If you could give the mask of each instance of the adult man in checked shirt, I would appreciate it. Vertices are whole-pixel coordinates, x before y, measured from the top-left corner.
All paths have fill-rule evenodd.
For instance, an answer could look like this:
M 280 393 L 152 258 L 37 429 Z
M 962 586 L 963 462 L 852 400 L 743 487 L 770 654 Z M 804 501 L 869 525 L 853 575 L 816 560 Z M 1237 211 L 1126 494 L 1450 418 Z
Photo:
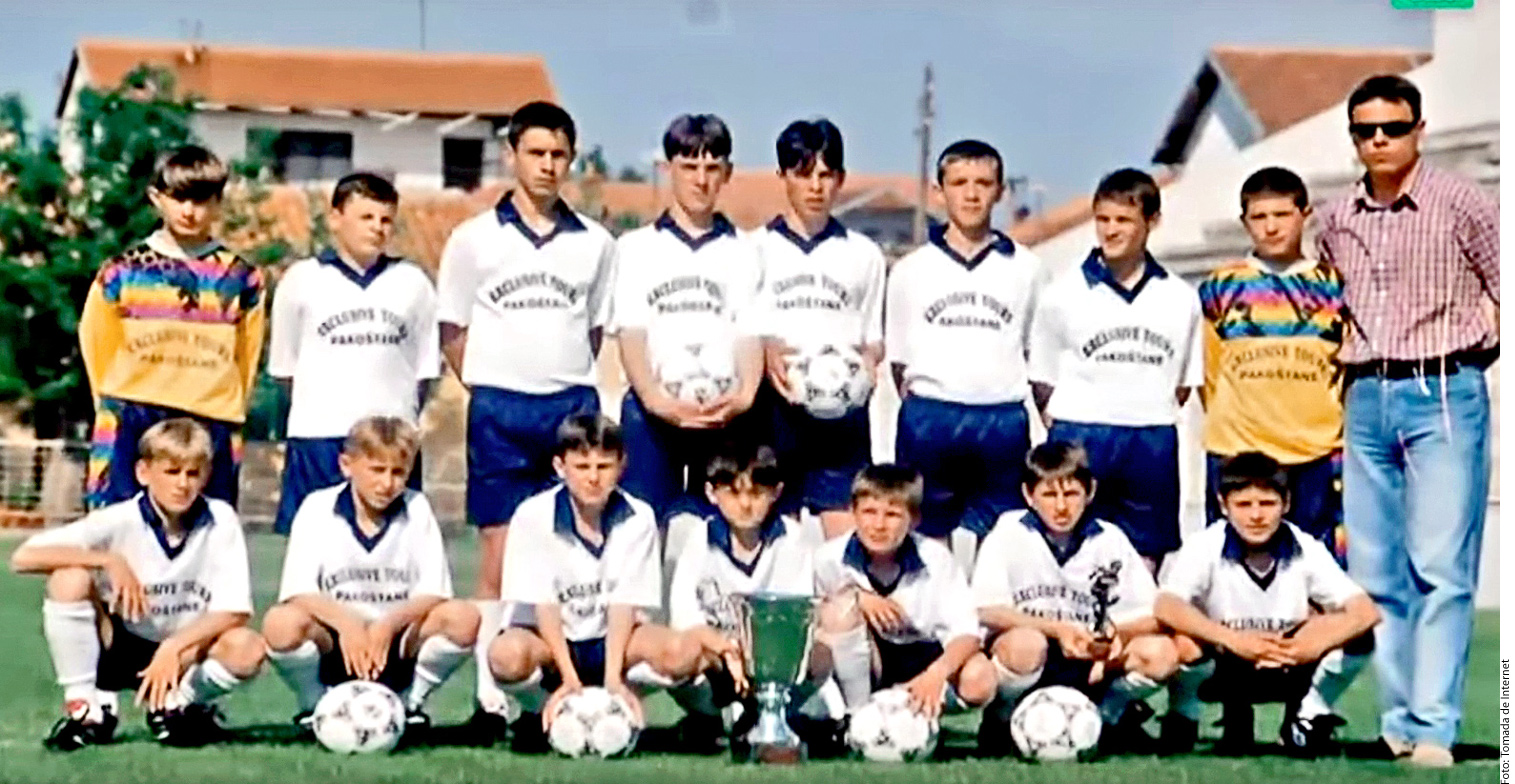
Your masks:
M 1343 272 L 1349 329 L 1340 356 L 1346 373 L 1344 495 L 1349 571 L 1379 605 L 1384 619 L 1376 631 L 1382 738 L 1392 754 L 1424 767 L 1449 767 L 1460 718 L 1490 469 L 1490 403 L 1483 371 L 1498 353 L 1499 204 L 1474 183 L 1431 167 L 1419 158 L 1418 146 L 1424 130 L 1418 88 L 1398 76 L 1375 76 L 1362 83 L 1349 98 L 1350 133 L 1367 174 L 1350 191 L 1321 210 L 1320 252 Z

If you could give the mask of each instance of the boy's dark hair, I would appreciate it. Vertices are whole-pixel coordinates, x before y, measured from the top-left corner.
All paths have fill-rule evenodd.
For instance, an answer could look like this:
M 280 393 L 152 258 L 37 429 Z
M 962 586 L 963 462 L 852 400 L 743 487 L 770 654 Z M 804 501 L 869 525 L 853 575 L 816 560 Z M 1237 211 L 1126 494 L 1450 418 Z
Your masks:
M 1101 201 L 1108 201 L 1140 207 L 1143 217 L 1150 220 L 1160 212 L 1161 204 L 1160 191 L 1154 179 L 1146 172 L 1133 168 L 1123 168 L 1109 174 L 1100 180 L 1092 200 L 1096 204 Z
M 880 463 L 867 466 L 858 473 L 854 480 L 851 493 L 851 503 L 854 507 L 862 499 L 879 497 L 899 499 L 904 502 L 913 517 L 919 517 L 924 487 L 922 475 L 915 469 L 895 463 Z
M 705 474 L 707 482 L 716 487 L 733 487 L 740 476 L 747 474 L 754 486 L 772 489 L 783 483 L 775 450 L 768 445 L 737 441 L 727 441 L 717 448 L 707 464 Z
M 1270 196 L 1291 198 L 1296 206 L 1303 211 L 1309 204 L 1308 193 L 1304 182 L 1297 174 L 1286 168 L 1274 166 L 1260 169 L 1250 175 L 1241 186 L 1240 200 L 1243 213 L 1247 211 L 1251 199 L 1262 196 Z
M 591 414 L 577 414 L 565 418 L 557 429 L 556 436 L 557 442 L 553 457 L 561 457 L 571 452 L 598 449 L 624 456 L 625 450 L 621 427 L 603 415 Z
M 576 148 L 576 126 L 570 114 L 564 109 L 556 104 L 545 101 L 532 101 L 518 108 L 511 116 L 506 128 L 506 142 L 512 150 L 516 148 L 522 135 L 528 128 L 542 128 L 553 132 L 562 131 L 567 139 L 570 151 Z
M 936 178 L 938 185 L 943 183 L 945 168 L 948 164 L 961 161 L 988 160 L 993 162 L 996 170 L 996 181 L 1004 181 L 1004 166 L 1002 157 L 996 148 L 985 142 L 973 139 L 965 139 L 953 143 L 945 148 L 938 157 L 936 164 Z
M 151 188 L 174 199 L 203 203 L 221 198 L 229 175 L 228 170 L 224 162 L 206 148 L 195 145 L 185 145 L 161 157 L 157 162 L 151 183 Z
M 729 129 L 722 119 L 712 114 L 682 114 L 672 121 L 664 134 L 662 144 L 665 158 L 671 161 L 675 156 L 698 157 L 707 153 L 716 159 L 729 159 L 732 151 L 732 139 Z
M 824 163 L 830 171 L 844 172 L 844 151 L 842 135 L 838 127 L 824 117 L 813 120 L 798 120 L 789 124 L 778 136 L 776 144 L 776 153 L 779 170 L 785 172 L 798 170 L 801 174 L 809 174 L 818 160 Z
M 1076 479 L 1088 492 L 1094 489 L 1094 477 L 1086 450 L 1078 444 L 1059 440 L 1048 440 L 1031 450 L 1026 456 L 1022 482 L 1026 489 L 1034 489 L 1040 482 L 1068 478 Z
M 1347 104 L 1348 119 L 1356 107 L 1372 100 L 1379 99 L 1395 103 L 1402 102 L 1408 105 L 1411 110 L 1413 121 L 1418 122 L 1421 118 L 1421 93 L 1412 82 L 1398 75 L 1376 75 L 1366 79 L 1350 94 Z
M 398 205 L 399 195 L 393 184 L 382 176 L 367 172 L 355 172 L 342 177 L 335 185 L 331 199 L 331 207 L 340 211 L 348 200 L 356 195 L 387 205 Z
M 1288 498 L 1287 474 L 1284 468 L 1274 459 L 1260 452 L 1246 452 L 1227 459 L 1221 463 L 1218 492 L 1222 502 L 1233 493 L 1251 487 L 1273 490 L 1281 495 L 1284 499 Z

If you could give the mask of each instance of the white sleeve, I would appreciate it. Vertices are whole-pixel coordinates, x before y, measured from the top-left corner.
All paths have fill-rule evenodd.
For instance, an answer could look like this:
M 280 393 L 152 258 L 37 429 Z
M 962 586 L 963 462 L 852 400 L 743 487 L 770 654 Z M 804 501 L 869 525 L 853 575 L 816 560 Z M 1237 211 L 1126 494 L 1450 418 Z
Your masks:
M 238 520 L 234 518 L 230 520 L 215 520 L 216 528 L 213 545 L 214 560 L 208 585 L 211 596 L 206 608 L 208 612 L 245 613 L 250 615 L 253 611 L 250 583 L 249 560 L 243 531 Z
M 966 576 L 958 566 L 955 558 L 949 557 L 943 560 L 945 567 L 936 597 L 942 614 L 943 627 L 938 638 L 944 645 L 957 638 L 966 635 L 981 638 L 980 626 L 973 595 Z
M 983 540 L 978 549 L 970 584 L 974 594 L 974 607 L 979 608 L 1014 606 L 1011 582 L 1011 543 L 1005 527 L 1014 523 L 1007 514 L 1001 516 L 991 531 Z
M 590 285 L 586 305 L 591 329 L 607 327 L 612 318 L 612 307 L 614 290 L 618 276 L 618 254 L 615 240 L 607 235 L 603 240 L 600 256 L 595 275 Z
M 697 532 L 688 537 L 675 565 L 669 592 L 669 624 L 677 632 L 705 624 L 705 616 L 699 603 L 697 589 L 700 576 L 703 570 L 703 558 L 706 545 L 706 537 Z
M 1128 540 L 1122 542 L 1118 556 L 1121 567 L 1120 578 L 1116 585 L 1116 594 L 1109 614 L 1110 620 L 1116 626 L 1152 616 L 1156 591 L 1155 581 L 1140 556 Z
M 1308 594 L 1311 601 L 1329 610 L 1340 610 L 1348 599 L 1354 596 L 1364 594 L 1364 590 L 1352 580 L 1320 542 L 1304 534 L 1295 532 L 1301 547 L 1301 553 L 1308 583 Z
M 908 276 L 908 261 L 902 259 L 888 274 L 885 285 L 885 302 L 883 311 L 884 327 L 885 353 L 888 361 L 894 363 L 907 363 L 908 326 L 911 322 Z
M 626 329 L 647 328 L 651 319 L 651 312 L 641 285 L 639 260 L 635 259 L 635 253 L 628 253 L 628 249 L 634 249 L 634 240 L 627 242 L 631 235 L 626 235 L 616 241 L 616 274 L 612 284 L 612 293 L 607 333 L 614 334 Z
M 435 286 L 422 274 L 422 290 L 419 296 L 413 326 L 416 341 L 417 359 L 417 380 L 421 381 L 440 378 L 441 372 L 440 340 L 437 313 L 437 294 Z
M 728 304 L 732 321 L 739 336 L 762 336 L 767 325 L 757 303 L 759 292 L 764 284 L 764 271 L 761 257 L 752 238 L 738 238 L 746 251 L 743 268 L 733 278 L 732 291 L 728 292 Z
M 466 327 L 470 324 L 473 306 L 479 285 L 477 266 L 467 234 L 470 224 L 466 223 L 453 231 L 445 244 L 439 264 L 437 283 L 437 315 L 439 321 Z
M 1062 347 L 1062 328 L 1055 300 L 1056 288 L 1050 284 L 1041 293 L 1032 316 L 1028 352 L 1028 376 L 1031 381 L 1055 385 Z
M 419 574 L 411 596 L 433 596 L 448 599 L 453 598 L 453 589 L 445 545 L 439 525 L 428 501 L 423 495 L 414 501 L 415 523 L 420 524 L 421 528 L 416 556 Z
M 753 243 L 760 267 L 759 281 L 742 333 L 770 337 L 778 335 L 776 326 L 778 322 L 777 296 L 773 288 L 774 281 L 773 272 L 769 268 L 761 239 L 760 241 L 755 233 Z
M 320 523 L 321 510 L 313 504 L 313 498 L 308 496 L 300 506 L 292 522 L 282 570 L 278 601 L 283 602 L 300 595 L 321 594 L 320 579 L 321 574 L 320 543 L 316 528 Z
M 300 279 L 300 264 L 297 262 L 275 288 L 270 318 L 267 370 L 270 376 L 277 378 L 292 378 L 296 370 L 302 326 L 303 310 L 299 297 Z
M 861 309 L 864 330 L 863 339 L 865 343 L 877 343 L 882 341 L 884 337 L 883 315 L 886 280 L 886 263 L 881 251 L 877 245 L 872 245 L 869 259 L 870 269 Z
M 1189 332 L 1183 366 L 1183 373 L 1179 386 L 1194 388 L 1203 387 L 1205 378 L 1205 324 L 1197 296 L 1191 289 L 1190 306 Z
M 814 560 L 814 575 L 815 595 L 824 599 L 832 596 L 850 585 L 842 566 L 832 554 L 834 548 L 823 544 L 816 552 L 816 556 Z
M 1033 325 L 1044 294 L 1051 278 L 1050 268 L 1040 257 L 1032 256 L 1036 266 L 1030 282 L 1030 290 L 1027 300 L 1027 311 L 1022 319 L 1021 330 L 1022 345 L 1028 360 L 1033 336 Z
M 119 513 L 114 505 L 97 510 L 74 522 L 58 527 L 44 530 L 31 536 L 22 544 L 21 548 L 38 547 L 75 547 L 88 550 L 109 550 L 114 538 L 114 533 L 119 526 Z
M 1202 603 L 1209 593 L 1211 585 L 1211 573 L 1210 564 L 1216 554 L 1208 551 L 1214 548 L 1212 537 L 1204 536 L 1202 531 L 1181 547 L 1174 557 L 1174 563 L 1166 569 L 1160 590 L 1191 603 Z
M 630 526 L 631 530 L 622 529 L 619 533 L 631 535 L 616 562 L 618 567 L 614 585 L 607 598 L 607 604 L 657 609 L 662 607 L 662 576 L 658 529 L 650 513 L 644 516 L 641 512 L 622 525 Z
M 550 556 L 551 551 L 540 538 L 535 521 L 527 520 L 522 511 L 529 507 L 523 502 L 512 517 L 510 524 L 511 541 L 503 555 L 501 601 L 528 605 L 551 604 L 558 602 L 554 589 L 555 580 L 554 565 Z

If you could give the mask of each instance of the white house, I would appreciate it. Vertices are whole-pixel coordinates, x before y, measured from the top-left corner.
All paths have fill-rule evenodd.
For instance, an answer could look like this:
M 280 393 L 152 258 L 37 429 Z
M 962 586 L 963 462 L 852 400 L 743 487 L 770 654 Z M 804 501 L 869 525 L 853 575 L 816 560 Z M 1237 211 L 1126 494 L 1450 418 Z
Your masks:
M 139 64 L 161 67 L 173 74 L 178 93 L 192 97 L 198 109 L 193 125 L 198 136 L 215 152 L 230 159 L 246 154 L 250 140 L 264 135 L 271 144 L 277 170 L 288 183 L 326 183 L 356 169 L 384 173 L 406 188 L 470 188 L 499 179 L 499 132 L 516 107 L 533 100 L 557 100 L 543 59 L 536 56 L 257 47 L 174 42 L 86 39 L 75 48 L 56 112 L 68 156 L 69 123 L 82 87 L 113 88 Z

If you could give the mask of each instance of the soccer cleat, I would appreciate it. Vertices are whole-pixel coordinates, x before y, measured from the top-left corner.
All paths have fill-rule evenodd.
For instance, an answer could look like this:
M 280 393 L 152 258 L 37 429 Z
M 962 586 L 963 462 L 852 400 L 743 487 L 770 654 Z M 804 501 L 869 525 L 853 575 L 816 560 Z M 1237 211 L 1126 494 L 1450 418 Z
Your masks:
M 1325 714 L 1308 719 L 1295 716 L 1286 717 L 1280 729 L 1280 739 L 1287 752 L 1294 756 L 1310 759 L 1332 755 L 1340 751 L 1340 747 L 1334 736 L 1335 729 L 1346 724 L 1345 720 L 1333 714 Z
M 1143 726 L 1155 713 L 1144 701 L 1133 701 L 1127 707 L 1116 723 L 1104 725 L 1099 740 L 1099 751 L 1101 755 L 1124 754 L 1149 754 L 1154 751 L 1155 741 L 1146 731 Z
M 297 729 L 302 737 L 314 738 L 313 720 L 314 716 L 313 711 L 306 710 L 298 713 L 292 718 L 291 722 Z
M 717 715 L 704 715 L 696 713 L 688 713 L 676 723 L 674 730 L 680 749 L 689 753 L 706 756 L 720 753 L 725 732 L 721 717 Z
M 510 725 L 506 717 L 502 714 L 487 710 L 480 706 L 476 706 L 475 710 L 468 722 L 467 727 L 471 745 L 488 748 L 505 739 Z
M 432 724 L 429 715 L 417 708 L 415 709 L 407 709 L 404 722 L 404 729 L 398 745 L 404 747 L 413 746 L 425 741 L 431 729 Z
M 1222 736 L 1214 748 L 1215 753 L 1222 756 L 1246 756 L 1255 752 L 1254 710 L 1250 704 L 1242 703 L 1224 705 L 1221 722 Z
M 1017 752 L 1010 730 L 1010 715 L 1002 710 L 985 710 L 977 732 L 977 752 L 981 758 L 1002 758 Z
M 221 712 L 215 706 L 193 703 L 181 708 L 149 712 L 147 719 L 147 725 L 155 740 L 164 745 L 176 747 L 197 747 L 224 740 L 229 734 L 220 724 Z
M 1168 712 L 1160 720 L 1159 755 L 1166 756 L 1188 754 L 1193 752 L 1198 738 L 1198 722 L 1177 713 Z
M 509 724 L 510 732 L 510 750 L 517 753 L 537 754 L 552 751 L 547 735 L 542 726 L 542 717 L 540 713 L 530 712 L 523 712 L 517 720 Z
M 60 718 L 43 741 L 44 747 L 51 751 L 70 752 L 89 745 L 102 745 L 112 742 L 118 719 L 112 711 L 102 708 L 99 720 L 90 721 L 90 704 L 82 699 L 66 703 L 64 717 Z
M 801 714 L 791 718 L 791 725 L 806 746 L 807 755 L 813 759 L 838 759 L 847 756 L 850 751 L 846 738 L 846 720 L 812 717 Z

